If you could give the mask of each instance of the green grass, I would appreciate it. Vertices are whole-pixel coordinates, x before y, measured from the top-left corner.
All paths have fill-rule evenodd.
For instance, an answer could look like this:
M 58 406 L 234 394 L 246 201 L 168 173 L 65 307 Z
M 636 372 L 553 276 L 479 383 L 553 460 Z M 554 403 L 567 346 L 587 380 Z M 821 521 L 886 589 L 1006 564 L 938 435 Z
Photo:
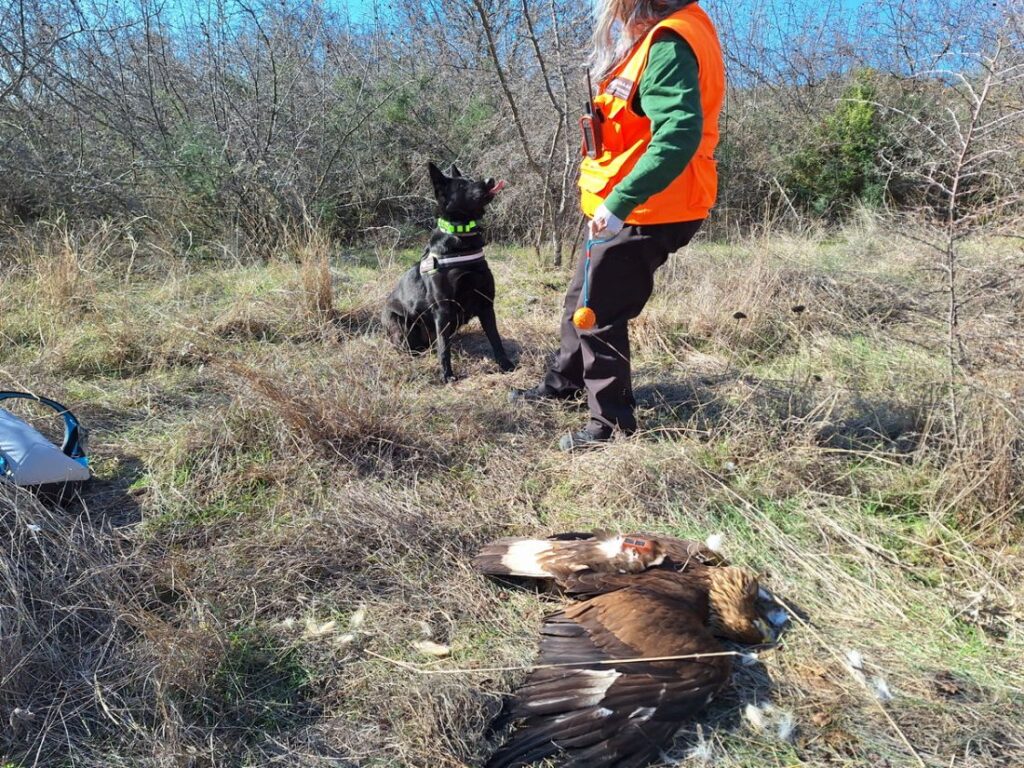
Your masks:
M 244 732 L 275 732 L 287 726 L 290 720 L 300 715 L 299 707 L 307 692 L 310 674 L 302 665 L 296 648 L 282 646 L 256 628 L 242 628 L 228 633 L 226 649 L 208 684 L 203 701 L 187 700 L 185 706 L 201 705 L 201 719 L 210 725 L 238 729 Z
M 899 393 L 909 390 L 907 382 L 926 381 L 941 381 L 945 364 L 939 353 L 926 351 L 918 345 L 879 335 L 856 335 L 846 338 L 831 336 L 805 340 L 800 349 L 774 358 L 765 363 L 751 366 L 755 373 L 768 379 L 787 380 L 798 382 L 808 381 L 814 376 L 826 378 L 833 384 L 858 391 Z

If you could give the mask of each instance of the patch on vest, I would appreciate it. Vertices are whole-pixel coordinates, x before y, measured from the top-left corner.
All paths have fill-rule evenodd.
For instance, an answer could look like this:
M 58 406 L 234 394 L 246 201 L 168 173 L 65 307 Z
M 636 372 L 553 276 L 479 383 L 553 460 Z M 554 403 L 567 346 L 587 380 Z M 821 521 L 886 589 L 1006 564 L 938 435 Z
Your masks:
M 606 93 L 624 100 L 628 99 L 633 89 L 634 81 L 628 79 L 623 77 L 615 77 L 606 88 Z

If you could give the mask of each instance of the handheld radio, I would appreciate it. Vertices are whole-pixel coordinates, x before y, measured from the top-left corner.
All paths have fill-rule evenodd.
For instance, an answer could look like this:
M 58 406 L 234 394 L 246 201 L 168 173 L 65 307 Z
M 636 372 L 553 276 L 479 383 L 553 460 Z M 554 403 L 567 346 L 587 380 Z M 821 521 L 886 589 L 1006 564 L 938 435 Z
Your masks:
M 589 69 L 587 75 L 587 82 L 588 96 L 586 104 L 586 114 L 580 118 L 580 125 L 582 136 L 582 148 L 585 155 L 590 158 L 596 158 L 602 153 L 601 124 L 603 117 L 599 109 L 595 108 L 593 101 L 593 89 Z

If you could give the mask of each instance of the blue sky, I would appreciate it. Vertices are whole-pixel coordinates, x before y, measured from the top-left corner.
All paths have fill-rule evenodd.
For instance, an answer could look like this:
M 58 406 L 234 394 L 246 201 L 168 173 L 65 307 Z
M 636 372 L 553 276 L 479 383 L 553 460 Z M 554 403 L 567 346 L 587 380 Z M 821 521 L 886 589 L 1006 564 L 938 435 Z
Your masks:
M 372 21 L 374 15 L 375 5 L 385 10 L 388 4 L 387 0 L 325 0 L 324 6 L 339 13 L 347 13 L 353 22 L 360 23 Z
M 373 19 L 375 6 L 385 10 L 389 4 L 387 0 L 325 0 L 326 7 L 340 13 L 347 13 L 354 22 L 365 22 Z M 843 11 L 851 13 L 868 0 L 824 0 L 820 3 L 816 0 L 793 0 L 797 4 L 802 4 L 812 7 L 818 7 L 830 5 Z M 717 6 L 729 5 L 735 7 L 729 0 L 704 0 L 703 4 L 713 16 Z M 172 9 L 178 7 L 186 14 L 188 7 L 196 0 L 169 0 L 168 4 Z M 309 0 L 283 0 L 287 2 L 294 2 L 301 4 Z M 757 5 L 763 8 L 771 2 Z M 740 6 L 749 4 L 750 0 L 745 3 L 740 2 Z M 593 0 L 580 0 L 585 3 Z
M 329 0 L 326 5 L 339 11 L 343 11 L 347 10 L 353 21 L 358 22 L 368 21 L 373 18 L 374 6 L 374 0 Z

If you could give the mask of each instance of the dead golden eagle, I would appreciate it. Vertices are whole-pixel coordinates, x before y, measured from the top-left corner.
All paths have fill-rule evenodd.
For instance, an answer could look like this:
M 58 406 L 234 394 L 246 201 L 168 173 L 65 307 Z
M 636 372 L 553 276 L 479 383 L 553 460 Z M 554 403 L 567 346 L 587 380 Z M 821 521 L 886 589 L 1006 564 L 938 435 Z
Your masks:
M 596 534 L 566 534 L 546 540 L 504 539 L 485 546 L 474 560 L 482 574 L 551 580 L 566 593 L 581 600 L 544 619 L 537 665 L 516 693 L 498 724 L 516 723 L 511 739 L 490 758 L 487 768 L 511 768 L 558 756 L 565 765 L 592 768 L 639 768 L 656 759 L 669 744 L 681 723 L 702 708 L 730 679 L 733 661 L 717 638 L 755 644 L 774 640 L 774 631 L 758 610 L 759 586 L 755 577 L 743 569 L 727 566 L 718 554 L 702 544 L 666 536 Z M 653 659 L 695 655 L 699 658 L 624 663 L 631 659 Z

